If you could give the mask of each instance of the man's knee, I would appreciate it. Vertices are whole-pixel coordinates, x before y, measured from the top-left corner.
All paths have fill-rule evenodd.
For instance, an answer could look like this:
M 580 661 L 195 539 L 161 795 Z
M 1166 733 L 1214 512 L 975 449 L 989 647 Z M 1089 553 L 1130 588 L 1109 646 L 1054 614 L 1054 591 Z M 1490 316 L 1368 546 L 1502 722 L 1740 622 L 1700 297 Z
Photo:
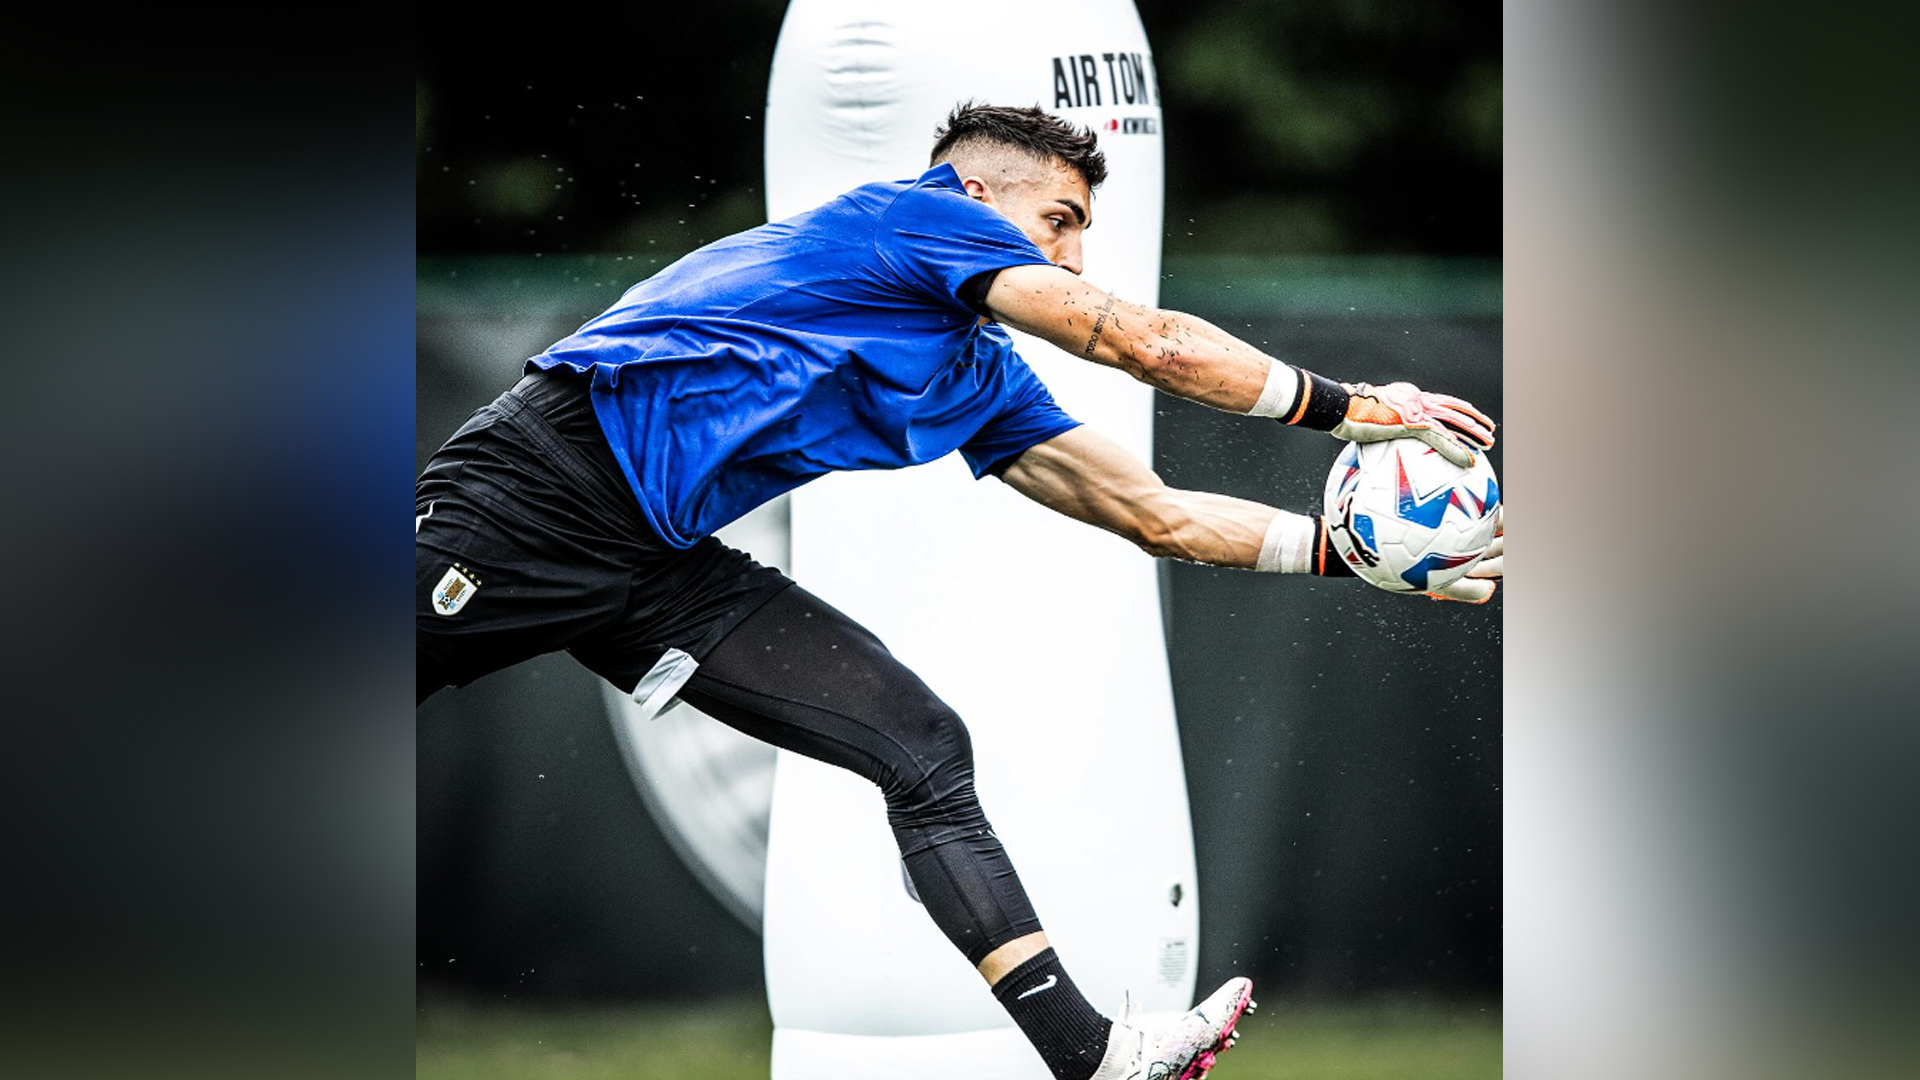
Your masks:
M 958 714 L 936 699 L 902 717 L 895 729 L 896 740 L 903 751 L 878 779 L 890 807 L 896 812 L 932 809 L 960 800 L 970 803 L 976 801 L 973 793 L 974 763 L 970 734 Z

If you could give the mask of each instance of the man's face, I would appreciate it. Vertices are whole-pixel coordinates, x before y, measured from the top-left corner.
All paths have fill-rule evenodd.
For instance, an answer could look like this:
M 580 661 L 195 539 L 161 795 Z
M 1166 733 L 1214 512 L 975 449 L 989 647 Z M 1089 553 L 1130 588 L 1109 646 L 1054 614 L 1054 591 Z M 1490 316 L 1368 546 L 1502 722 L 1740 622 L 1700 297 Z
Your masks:
M 1082 235 L 1091 223 L 1091 200 L 1089 188 L 1078 171 L 1057 162 L 1033 163 L 1029 167 L 1004 178 L 999 184 L 992 184 L 972 175 L 963 178 L 968 193 L 1005 215 L 1054 263 L 1078 275 L 1083 272 Z

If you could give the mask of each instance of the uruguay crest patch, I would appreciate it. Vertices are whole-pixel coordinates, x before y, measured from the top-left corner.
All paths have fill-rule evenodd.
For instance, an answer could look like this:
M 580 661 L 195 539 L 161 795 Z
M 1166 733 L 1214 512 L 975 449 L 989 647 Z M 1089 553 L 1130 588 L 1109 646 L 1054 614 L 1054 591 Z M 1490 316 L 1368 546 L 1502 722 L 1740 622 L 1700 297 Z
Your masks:
M 434 590 L 432 598 L 433 607 L 437 614 L 444 616 L 455 616 L 467 603 L 479 587 L 479 582 L 466 574 L 460 566 L 454 565 L 449 568 Z

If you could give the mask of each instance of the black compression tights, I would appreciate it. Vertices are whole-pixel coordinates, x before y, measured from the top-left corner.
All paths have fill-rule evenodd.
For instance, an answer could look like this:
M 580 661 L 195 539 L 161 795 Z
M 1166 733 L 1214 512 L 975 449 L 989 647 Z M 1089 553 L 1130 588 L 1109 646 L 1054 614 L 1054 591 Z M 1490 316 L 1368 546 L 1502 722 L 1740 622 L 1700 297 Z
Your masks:
M 994 948 L 1042 928 L 1016 874 L 975 795 L 971 739 L 961 719 L 863 627 L 796 585 L 778 594 L 740 624 L 707 657 L 678 695 L 702 711 L 757 739 L 855 772 L 880 786 L 890 823 L 915 890 L 935 923 L 976 967 Z

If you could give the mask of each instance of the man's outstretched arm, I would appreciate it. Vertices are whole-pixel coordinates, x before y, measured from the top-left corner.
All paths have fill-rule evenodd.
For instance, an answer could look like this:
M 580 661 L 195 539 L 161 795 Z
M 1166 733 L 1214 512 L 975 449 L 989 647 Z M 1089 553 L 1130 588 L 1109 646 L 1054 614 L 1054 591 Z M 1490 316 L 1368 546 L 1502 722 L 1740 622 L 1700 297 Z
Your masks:
M 1195 315 L 1129 303 L 1102 291 L 1061 267 L 1036 264 L 1000 270 L 984 298 L 995 318 L 1093 362 L 1118 368 L 1159 390 L 1225 411 L 1268 417 L 1362 442 L 1406 436 L 1420 438 L 1463 468 L 1470 464 L 1469 446 L 1485 449 L 1492 446 L 1494 422 L 1462 399 L 1422 391 L 1406 382 L 1381 386 L 1342 384 L 1281 362 Z
M 1331 549 L 1325 525 L 1318 516 L 1298 515 L 1246 499 L 1172 488 L 1126 448 L 1082 425 L 1026 450 L 1003 471 L 1002 479 L 1020 493 L 1064 515 L 1120 535 L 1152 555 L 1214 565 L 1280 572 L 1351 576 L 1351 572 Z M 1438 598 L 1482 602 L 1491 597 L 1501 570 L 1502 545 L 1468 576 L 1433 594 Z

